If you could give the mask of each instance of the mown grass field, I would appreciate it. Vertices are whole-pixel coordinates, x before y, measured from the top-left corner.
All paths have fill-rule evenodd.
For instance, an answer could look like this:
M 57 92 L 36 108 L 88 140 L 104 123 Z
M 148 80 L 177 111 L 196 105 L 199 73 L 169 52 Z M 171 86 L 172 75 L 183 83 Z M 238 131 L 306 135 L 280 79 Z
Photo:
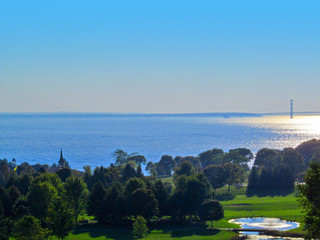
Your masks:
M 217 239 L 226 240 L 231 238 L 235 234 L 231 232 L 214 230 L 208 229 L 204 227 L 190 227 L 181 226 L 177 227 L 164 227 L 160 229 L 152 229 L 149 235 L 145 239 L 151 240 L 152 239 L 191 239 Z M 72 240 L 90 239 L 101 240 L 111 239 L 118 240 L 133 239 L 131 233 L 131 229 L 115 228 L 92 227 L 88 228 L 82 228 L 78 229 L 71 234 L 65 239 Z M 52 239 L 57 239 L 56 237 Z
M 248 217 L 272 217 L 279 218 L 285 220 L 298 222 L 302 223 L 303 217 L 302 210 L 298 203 L 297 198 L 298 193 L 296 189 L 294 193 L 289 194 L 285 196 L 274 196 L 256 197 L 258 196 L 247 197 L 244 193 L 246 188 L 241 189 L 235 189 L 238 193 L 233 200 L 223 201 L 222 202 L 225 212 L 225 218 L 228 219 Z M 301 224 L 300 228 L 293 230 L 296 231 L 302 231 L 303 224 Z M 240 194 L 242 190 L 243 194 Z
M 303 216 L 297 201 L 297 191 L 294 192 L 285 196 L 272 196 L 259 197 L 255 196 L 249 197 L 245 196 L 246 187 L 239 188 L 232 186 L 231 191 L 232 197 L 228 200 L 221 201 L 225 211 L 225 218 L 214 222 L 214 228 L 233 228 L 238 226 L 236 225 L 228 223 L 228 220 L 235 218 L 250 217 L 275 217 L 291 221 L 302 222 Z M 150 234 L 145 239 L 149 240 L 154 239 L 179 239 L 184 240 L 199 239 L 203 240 L 207 239 L 216 240 L 227 240 L 236 234 L 226 231 L 213 230 L 209 228 L 209 221 L 206 226 L 201 225 L 197 226 L 172 226 L 160 227 L 156 229 L 150 229 Z M 105 227 L 93 226 L 88 227 L 79 227 L 66 238 L 66 240 L 79 240 L 83 239 L 108 240 L 132 239 L 131 229 Z M 227 192 L 227 188 L 225 187 L 217 190 L 217 194 L 223 195 Z M 302 227 L 299 228 L 294 231 L 302 231 Z M 170 179 L 165 180 L 170 181 Z

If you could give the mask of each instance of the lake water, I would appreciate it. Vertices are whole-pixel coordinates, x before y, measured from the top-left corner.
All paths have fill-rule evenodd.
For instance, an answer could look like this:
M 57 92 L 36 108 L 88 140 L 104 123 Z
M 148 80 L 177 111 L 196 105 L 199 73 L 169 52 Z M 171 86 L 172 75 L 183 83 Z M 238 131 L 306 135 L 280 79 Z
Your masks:
M 233 148 L 242 147 L 248 148 L 255 152 L 264 147 L 281 149 L 287 147 L 294 147 L 306 140 L 320 137 L 320 116 L 299 116 L 291 119 L 287 116 L 280 116 L 249 118 L 186 117 L 141 117 L 119 116 L 115 117 L 86 114 L 81 115 L 63 114 L 53 115 L 31 114 L 0 114 L 0 158 L 16 159 L 18 164 L 25 161 L 32 163 L 51 164 L 58 161 L 61 148 L 66 159 L 70 164 L 72 168 L 81 169 L 85 164 L 93 167 L 102 165 L 107 166 L 114 161 L 111 154 L 117 149 L 122 149 L 130 153 L 135 152 L 146 156 L 148 161 L 158 161 L 163 154 L 175 156 L 197 155 L 203 151 L 214 148 L 221 148 L 226 151 Z
M 297 228 L 301 225 L 300 224 L 296 222 L 291 222 L 283 220 L 281 220 L 277 218 L 242 218 L 238 219 L 233 219 L 228 222 L 239 224 L 240 225 L 242 229 L 247 229 L 253 230 L 262 229 L 271 230 L 284 231 L 293 229 Z M 246 232 L 242 232 L 242 234 L 247 236 L 247 239 L 262 240 L 271 238 L 275 240 L 275 237 L 266 235 L 259 235 L 259 232 L 255 232 L 245 231 Z M 276 239 L 283 240 L 288 238 L 283 238 L 277 237 Z M 290 238 L 291 239 L 301 239 L 299 238 Z

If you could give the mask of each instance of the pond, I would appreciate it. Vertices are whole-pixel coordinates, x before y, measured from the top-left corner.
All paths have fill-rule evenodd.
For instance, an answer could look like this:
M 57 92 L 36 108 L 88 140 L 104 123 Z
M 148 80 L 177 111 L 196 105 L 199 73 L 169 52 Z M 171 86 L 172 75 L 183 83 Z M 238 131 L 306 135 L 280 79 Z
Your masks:
M 228 222 L 238 224 L 244 229 L 250 229 L 255 230 L 262 229 L 273 230 L 284 231 L 289 230 L 300 227 L 300 224 L 296 222 L 291 222 L 283 220 L 281 220 L 277 218 L 243 218 L 239 219 L 233 219 Z M 243 235 L 247 235 L 249 239 L 262 240 L 271 238 L 272 236 L 263 235 L 259 235 L 259 232 L 252 231 L 247 231 L 243 232 L 241 232 Z M 279 239 L 287 239 L 285 238 L 276 238 Z

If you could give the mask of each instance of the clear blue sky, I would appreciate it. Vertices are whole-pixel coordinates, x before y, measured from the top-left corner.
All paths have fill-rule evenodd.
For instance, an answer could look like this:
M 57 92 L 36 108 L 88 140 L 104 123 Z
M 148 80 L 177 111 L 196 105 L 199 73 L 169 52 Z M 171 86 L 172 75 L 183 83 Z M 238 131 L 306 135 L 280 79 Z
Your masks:
M 58 111 L 87 112 L 217 112 L 223 111 L 256 112 L 287 101 L 291 98 L 304 103 L 320 108 L 320 1 L 284 1 L 274 0 L 248 1 L 244 0 L 198 1 L 154 1 L 56 0 L 22 1 L 8 0 L 0 2 L 0 112 L 54 112 Z

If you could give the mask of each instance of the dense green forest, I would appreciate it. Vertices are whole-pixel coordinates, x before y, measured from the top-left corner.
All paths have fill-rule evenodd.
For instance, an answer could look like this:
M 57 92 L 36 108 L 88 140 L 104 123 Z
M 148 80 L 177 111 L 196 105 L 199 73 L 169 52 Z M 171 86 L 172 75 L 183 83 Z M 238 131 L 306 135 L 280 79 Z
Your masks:
M 301 193 L 300 202 L 307 212 L 305 222 L 308 235 L 312 237 L 319 236 L 319 228 L 313 226 L 314 219 L 319 216 L 319 199 L 309 198 L 315 194 L 319 197 L 319 184 L 316 179 L 320 179 L 320 141 L 314 139 L 301 144 L 296 148 L 288 148 L 281 150 L 263 148 L 254 155 L 249 149 L 243 148 L 232 149 L 227 152 L 216 148 L 201 153 L 197 156 L 174 157 L 167 155 L 162 156 L 158 162 L 147 162 L 145 157 L 136 153 L 130 154 L 122 150 L 115 150 L 114 155 L 114 162 L 108 167 L 97 167 L 93 169 L 89 166 L 84 166 L 84 172 L 71 169 L 61 150 L 59 161 L 50 166 L 38 164 L 30 165 L 26 162 L 17 165 L 16 161 L 0 160 L 0 239 L 7 239 L 11 237 L 17 239 L 46 239 L 50 236 L 55 236 L 60 239 L 67 237 L 70 231 L 80 224 L 85 224 L 91 221 L 101 225 L 124 227 L 132 227 L 132 233 L 134 237 L 141 238 L 148 235 L 148 225 L 159 225 L 168 223 L 178 225 L 211 222 L 210 227 L 214 228 L 213 221 L 224 219 L 224 208 L 220 201 L 231 196 L 230 190 L 232 186 L 247 185 L 247 196 L 285 195 L 293 192 L 296 183 L 305 181 L 307 183 L 300 186 Z M 226 188 L 224 192 L 216 191 L 222 187 Z M 248 163 L 253 162 L 253 166 L 250 170 Z M 145 165 L 145 172 L 141 169 Z

